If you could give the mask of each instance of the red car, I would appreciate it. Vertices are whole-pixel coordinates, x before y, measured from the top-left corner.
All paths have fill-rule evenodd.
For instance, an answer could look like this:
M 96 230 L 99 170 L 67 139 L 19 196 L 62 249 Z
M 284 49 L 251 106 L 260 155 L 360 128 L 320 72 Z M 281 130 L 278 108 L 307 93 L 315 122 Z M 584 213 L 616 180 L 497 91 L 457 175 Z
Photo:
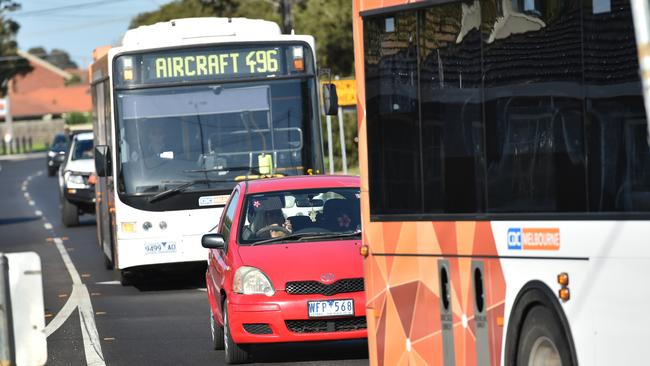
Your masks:
M 210 249 L 208 269 L 206 274 L 207 292 L 211 310 L 211 326 L 214 349 L 224 349 L 227 363 L 247 362 L 249 358 L 248 345 L 256 343 L 336 340 L 367 338 L 362 258 L 359 252 L 361 244 L 361 228 L 358 178 L 345 176 L 303 176 L 243 182 L 234 188 L 222 216 L 217 233 L 202 236 L 202 245 Z

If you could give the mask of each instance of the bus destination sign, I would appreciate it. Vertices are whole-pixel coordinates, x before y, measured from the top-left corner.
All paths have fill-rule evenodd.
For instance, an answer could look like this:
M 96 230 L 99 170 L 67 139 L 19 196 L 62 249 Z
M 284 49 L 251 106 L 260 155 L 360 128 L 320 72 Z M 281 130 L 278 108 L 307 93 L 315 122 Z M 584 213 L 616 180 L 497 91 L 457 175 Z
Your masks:
M 149 64 L 149 76 L 155 80 L 180 78 L 187 79 L 204 77 L 250 75 L 276 73 L 280 71 L 280 60 L 279 49 L 259 49 L 234 52 L 222 52 L 187 54 L 170 56 L 162 55 L 145 58 L 145 65 Z

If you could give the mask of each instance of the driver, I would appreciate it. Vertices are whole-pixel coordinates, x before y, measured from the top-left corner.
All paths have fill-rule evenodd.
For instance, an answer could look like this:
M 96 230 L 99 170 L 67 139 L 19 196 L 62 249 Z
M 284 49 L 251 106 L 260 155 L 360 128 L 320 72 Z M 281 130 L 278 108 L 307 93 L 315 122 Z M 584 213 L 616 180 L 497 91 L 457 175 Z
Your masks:
M 283 214 L 281 209 L 264 210 L 263 212 L 265 225 L 261 230 L 260 234 L 269 236 L 269 238 L 273 238 L 282 237 L 291 234 L 292 229 L 290 221 L 286 219 Z

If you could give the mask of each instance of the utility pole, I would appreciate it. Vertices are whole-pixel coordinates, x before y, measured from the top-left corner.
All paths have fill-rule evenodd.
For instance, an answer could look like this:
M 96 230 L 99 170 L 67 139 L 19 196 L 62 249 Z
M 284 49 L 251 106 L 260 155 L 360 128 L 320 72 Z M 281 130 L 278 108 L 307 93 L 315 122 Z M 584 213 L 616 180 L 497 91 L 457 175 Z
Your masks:
M 280 6 L 283 28 L 283 33 L 288 34 L 293 30 L 293 24 L 291 14 L 291 7 L 290 0 L 280 0 Z

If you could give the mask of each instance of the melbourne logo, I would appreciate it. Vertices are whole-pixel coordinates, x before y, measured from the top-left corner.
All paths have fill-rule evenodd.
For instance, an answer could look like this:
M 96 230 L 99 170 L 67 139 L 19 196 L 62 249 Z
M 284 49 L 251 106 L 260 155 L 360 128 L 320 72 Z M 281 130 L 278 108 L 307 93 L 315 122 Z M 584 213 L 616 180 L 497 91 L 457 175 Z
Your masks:
M 510 250 L 551 250 L 555 251 L 560 249 L 560 232 L 559 228 L 508 228 L 507 241 L 509 251 Z

